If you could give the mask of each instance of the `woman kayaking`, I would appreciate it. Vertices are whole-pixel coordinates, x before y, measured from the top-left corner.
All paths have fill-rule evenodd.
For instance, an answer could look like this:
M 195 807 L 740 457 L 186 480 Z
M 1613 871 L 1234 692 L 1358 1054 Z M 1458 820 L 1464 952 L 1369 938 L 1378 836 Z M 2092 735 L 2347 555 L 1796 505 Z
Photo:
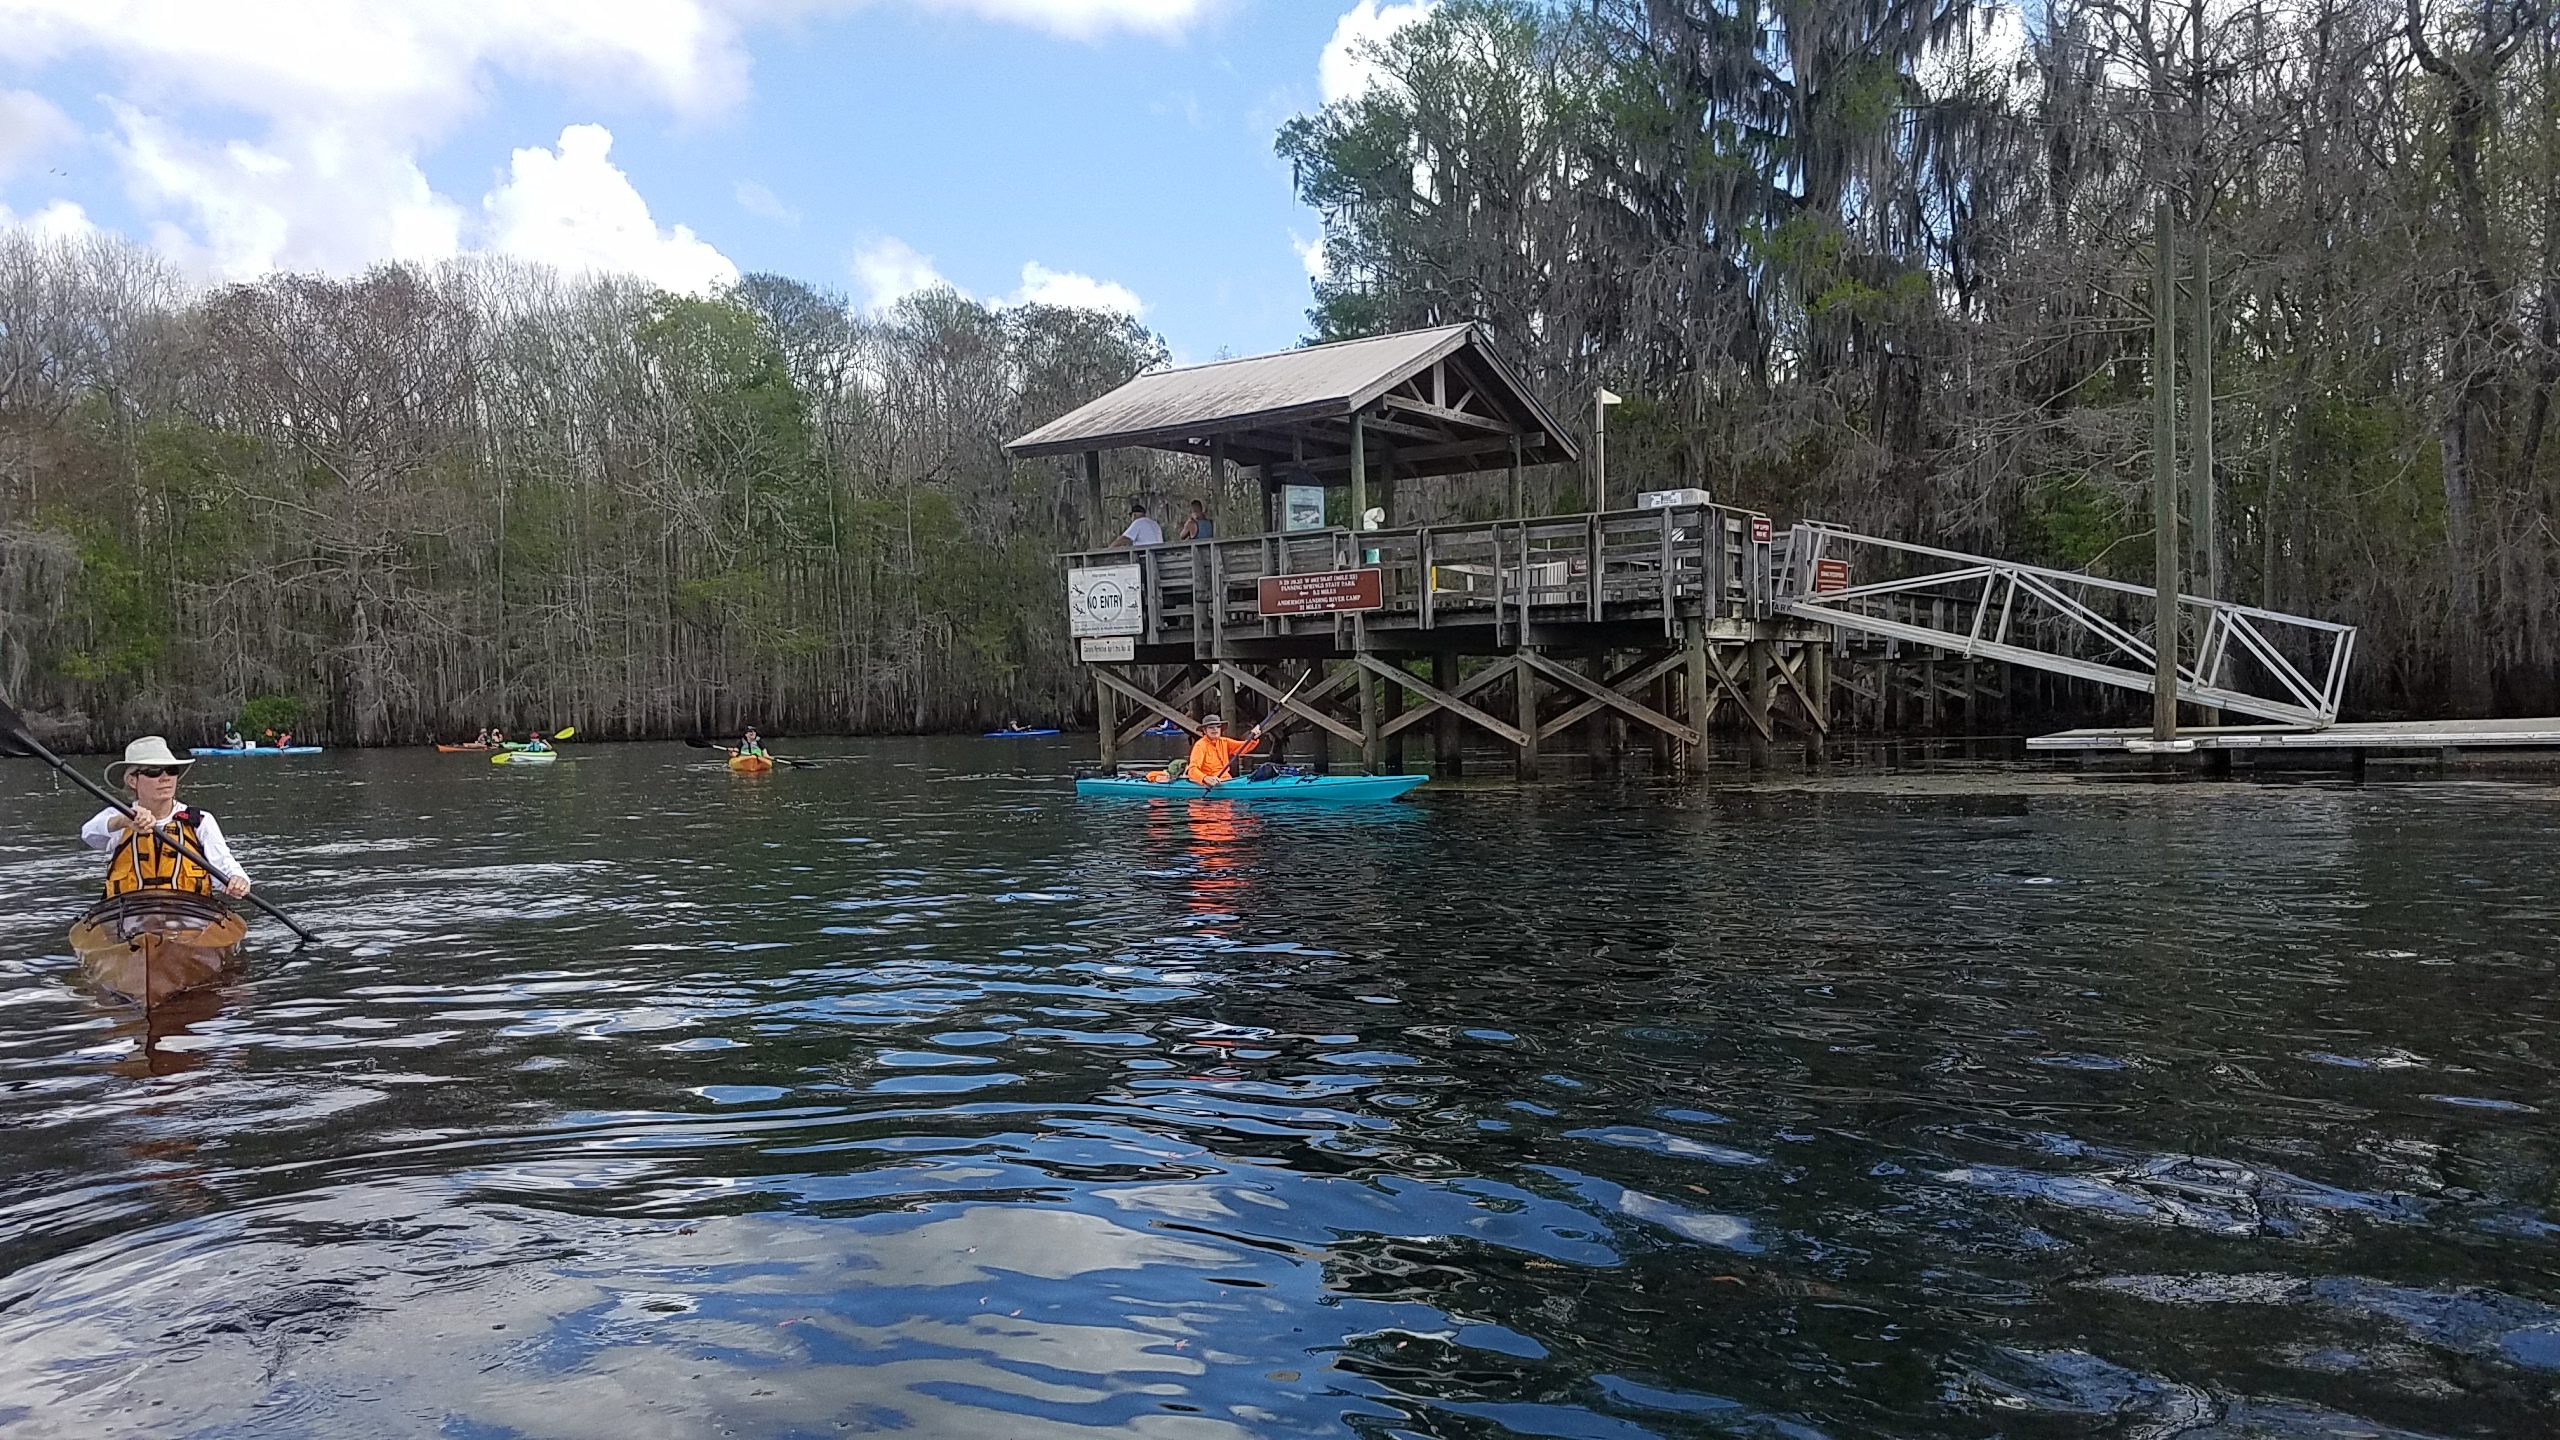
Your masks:
M 768 754 L 756 727 L 750 726 L 745 729 L 740 745 L 732 754 L 747 756 L 764 756 Z
M 113 897 L 151 889 L 210 895 L 217 889 L 235 898 L 249 895 L 252 881 L 234 857 L 217 822 L 209 812 L 180 806 L 175 798 L 181 776 L 194 761 L 173 755 L 164 737 L 145 736 L 128 745 L 123 759 L 106 767 L 109 785 L 121 784 L 132 797 L 137 818 L 111 807 L 90 818 L 80 835 L 91 849 L 110 853 L 104 893 Z M 182 851 L 181 839 L 213 866 L 211 874 Z

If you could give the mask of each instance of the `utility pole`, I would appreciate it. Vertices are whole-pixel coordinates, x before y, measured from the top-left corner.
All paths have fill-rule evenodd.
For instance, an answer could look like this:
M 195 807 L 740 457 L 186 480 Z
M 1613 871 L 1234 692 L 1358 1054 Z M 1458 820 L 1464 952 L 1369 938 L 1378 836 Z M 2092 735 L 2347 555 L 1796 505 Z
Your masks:
M 2176 314 L 2179 307 L 2174 202 L 2165 190 L 2157 200 L 2155 216 L 2153 403 L 2155 562 L 2155 680 L 2153 738 L 2160 743 L 2175 739 L 2178 719 L 2179 561 L 2176 448 Z

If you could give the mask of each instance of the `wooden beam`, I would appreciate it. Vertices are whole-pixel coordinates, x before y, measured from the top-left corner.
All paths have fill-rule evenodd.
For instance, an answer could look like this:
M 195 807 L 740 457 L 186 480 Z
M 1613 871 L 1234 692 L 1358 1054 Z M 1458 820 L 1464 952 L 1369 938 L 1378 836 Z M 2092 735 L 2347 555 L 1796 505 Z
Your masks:
M 1385 406 L 1440 421 L 1445 424 L 1468 426 L 1507 435 L 1517 428 L 1497 418 L 1478 415 L 1400 396 L 1390 395 L 1381 401 Z
M 1458 715 L 1516 746 L 1522 743 L 1523 732 L 1448 692 L 1397 667 L 1389 665 L 1363 654 L 1357 661 L 1372 671 L 1424 699 L 1427 703 L 1425 708 L 1409 710 L 1384 726 L 1381 732 L 1382 738 L 1394 735 L 1442 710 Z
M 1593 679 L 1530 650 L 1519 652 L 1523 662 L 1542 676 L 1587 695 L 1600 703 L 1661 730 L 1688 744 L 1697 744 L 1697 732 L 1690 727 L 1625 696 Z
M 1687 663 L 1688 657 L 1683 651 L 1648 662 L 1641 661 L 1603 682 L 1612 690 L 1626 691 L 1647 685 Z M 1603 708 L 1603 702 L 1597 699 L 1585 699 L 1541 725 L 1542 736 L 1557 735 Z
M 1130 699 L 1156 716 L 1169 720 L 1196 736 L 1201 728 L 1179 706 L 1187 704 L 1211 683 L 1205 676 L 1170 700 L 1153 695 L 1144 688 L 1110 671 L 1097 666 L 1094 671 L 1097 682 Z M 1149 720 L 1123 733 L 1122 743 L 1136 738 L 1136 733 L 1154 723 Z

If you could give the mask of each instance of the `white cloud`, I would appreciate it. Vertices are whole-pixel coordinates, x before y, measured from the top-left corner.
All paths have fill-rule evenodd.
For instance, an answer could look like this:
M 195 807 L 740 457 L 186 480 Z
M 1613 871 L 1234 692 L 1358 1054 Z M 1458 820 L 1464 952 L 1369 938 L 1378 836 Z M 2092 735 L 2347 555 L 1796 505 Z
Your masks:
M 77 240 L 98 233 L 98 228 L 77 203 L 56 199 L 30 215 L 20 216 L 5 204 L 0 204 L 0 229 L 26 229 L 47 240 Z
M 1029 262 L 1022 268 L 1020 289 L 1009 299 L 1010 303 L 1027 303 L 1105 311 L 1139 318 L 1147 308 L 1135 293 L 1122 285 L 1073 272 L 1054 271 L 1036 262 Z
M 561 133 L 557 151 L 538 147 L 515 150 L 508 180 L 484 199 L 492 250 L 571 272 L 631 273 L 672 291 L 699 292 L 737 280 L 737 266 L 683 225 L 662 233 L 627 175 L 608 160 L 613 137 L 603 126 L 571 125 Z
M 939 273 L 932 258 L 893 236 L 865 243 L 848 261 L 866 307 L 874 313 L 885 311 L 902 299 L 927 290 L 945 288 L 968 294 Z M 1122 285 L 1074 272 L 1054 270 L 1035 261 L 1022 266 L 1020 285 L 1012 294 L 994 298 L 991 303 L 1002 305 L 1036 304 L 1087 309 L 1140 317 L 1148 308 L 1134 292 Z
M 0 177 L 7 177 L 32 164 L 54 148 L 77 140 L 80 134 L 75 124 L 48 100 L 34 92 L 0 89 Z
M 1399 29 L 1426 18 L 1435 9 L 1436 0 L 1412 0 L 1380 6 L 1377 0 L 1362 0 L 1342 16 L 1318 60 L 1319 94 L 1327 106 L 1365 94 L 1379 80 L 1378 69 L 1372 51 Z
M 1320 282 L 1327 278 L 1329 270 L 1324 239 L 1320 237 L 1312 241 L 1300 241 L 1292 231 L 1290 242 L 1308 276 L 1313 280 Z
M 950 285 L 935 268 L 932 259 L 896 237 L 884 237 L 864 245 L 850 258 L 850 267 L 863 293 L 865 306 L 874 312 L 883 311 L 909 295 Z
M 631 265 L 663 283 L 698 284 L 733 271 L 727 260 L 681 225 L 663 233 L 626 175 L 605 160 L 606 135 L 516 152 L 509 176 L 478 208 L 435 192 L 420 163 L 484 110 L 502 79 L 697 117 L 732 106 L 749 92 L 748 27 L 886 3 L 1091 39 L 1116 32 L 1176 35 L 1227 0 L 0 0 L 0 56 L 19 72 L 72 63 L 104 73 L 115 133 L 101 137 L 152 240 L 199 274 L 238 279 L 282 267 L 349 273 L 386 259 L 436 260 L 486 247 L 570 266 Z M 25 92 L 0 90 L 0 173 L 77 134 L 51 102 Z M 755 213 L 787 219 L 791 209 L 759 185 L 740 184 L 736 199 Z M 1121 288 L 1090 281 L 1089 298 L 1135 301 Z M 912 264 L 883 288 L 913 287 Z
M 746 58 L 725 0 L 0 0 L 0 28 L 12 59 L 27 67 L 65 59 L 101 59 L 119 76 L 110 149 L 155 242 L 193 271 L 238 280 L 283 267 L 348 273 L 385 260 L 437 261 L 463 252 L 469 236 L 467 208 L 430 187 L 418 159 L 481 109 L 496 74 L 602 90 L 692 114 L 712 112 L 746 92 Z M 546 251 L 561 252 L 560 229 L 626 234 L 629 209 L 646 210 L 617 171 L 598 165 L 581 196 L 607 209 L 573 223 L 556 195 L 545 212 L 518 179 L 488 201 L 493 220 L 503 207 L 524 233 L 498 235 L 500 249 L 523 243 L 540 215 L 551 221 Z M 638 252 L 664 274 L 699 275 L 707 262 L 666 250 Z M 222 131 L 194 117 L 207 112 L 226 116 Z
M 151 116 L 120 104 L 114 107 L 122 133 L 114 147 L 133 195 L 147 213 L 184 215 L 192 226 L 161 221 L 154 239 L 185 267 L 223 279 L 247 279 L 281 267 L 348 272 L 385 259 L 433 262 L 458 253 L 462 220 L 461 208 L 433 191 L 412 158 L 376 147 L 342 128 L 320 125 L 281 138 L 280 149 L 238 141 L 216 144 L 200 141 Z
M 972 14 L 980 17 L 1023 24 L 1086 40 L 1114 30 L 1163 34 L 1177 33 L 1205 15 L 1213 0 L 921 0 L 928 8 Z
M 796 226 L 801 218 L 798 210 L 786 204 L 767 187 L 755 181 L 739 181 L 733 190 L 737 203 L 752 214 Z

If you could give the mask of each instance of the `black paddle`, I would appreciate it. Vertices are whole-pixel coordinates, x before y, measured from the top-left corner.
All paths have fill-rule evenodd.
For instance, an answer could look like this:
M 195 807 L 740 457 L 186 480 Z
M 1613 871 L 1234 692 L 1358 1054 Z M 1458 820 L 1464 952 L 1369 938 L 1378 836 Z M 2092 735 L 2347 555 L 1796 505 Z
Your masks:
M 5 754 L 40 759 L 131 819 L 139 819 L 133 807 L 117 797 L 35 740 L 22 716 L 4 699 L 0 699 L 0 739 L 6 742 Z M 317 936 L 253 891 L 244 898 L 292 931 L 304 943 L 315 943 Z M 171 835 L 181 853 L 211 875 L 217 873 L 210 861 L 181 835 Z
M 738 752 L 732 747 L 728 747 L 700 737 L 688 737 L 684 743 L 691 748 L 723 750 L 733 755 Z M 765 757 L 777 765 L 792 768 L 821 768 L 821 763 L 790 759 L 769 754 Z

